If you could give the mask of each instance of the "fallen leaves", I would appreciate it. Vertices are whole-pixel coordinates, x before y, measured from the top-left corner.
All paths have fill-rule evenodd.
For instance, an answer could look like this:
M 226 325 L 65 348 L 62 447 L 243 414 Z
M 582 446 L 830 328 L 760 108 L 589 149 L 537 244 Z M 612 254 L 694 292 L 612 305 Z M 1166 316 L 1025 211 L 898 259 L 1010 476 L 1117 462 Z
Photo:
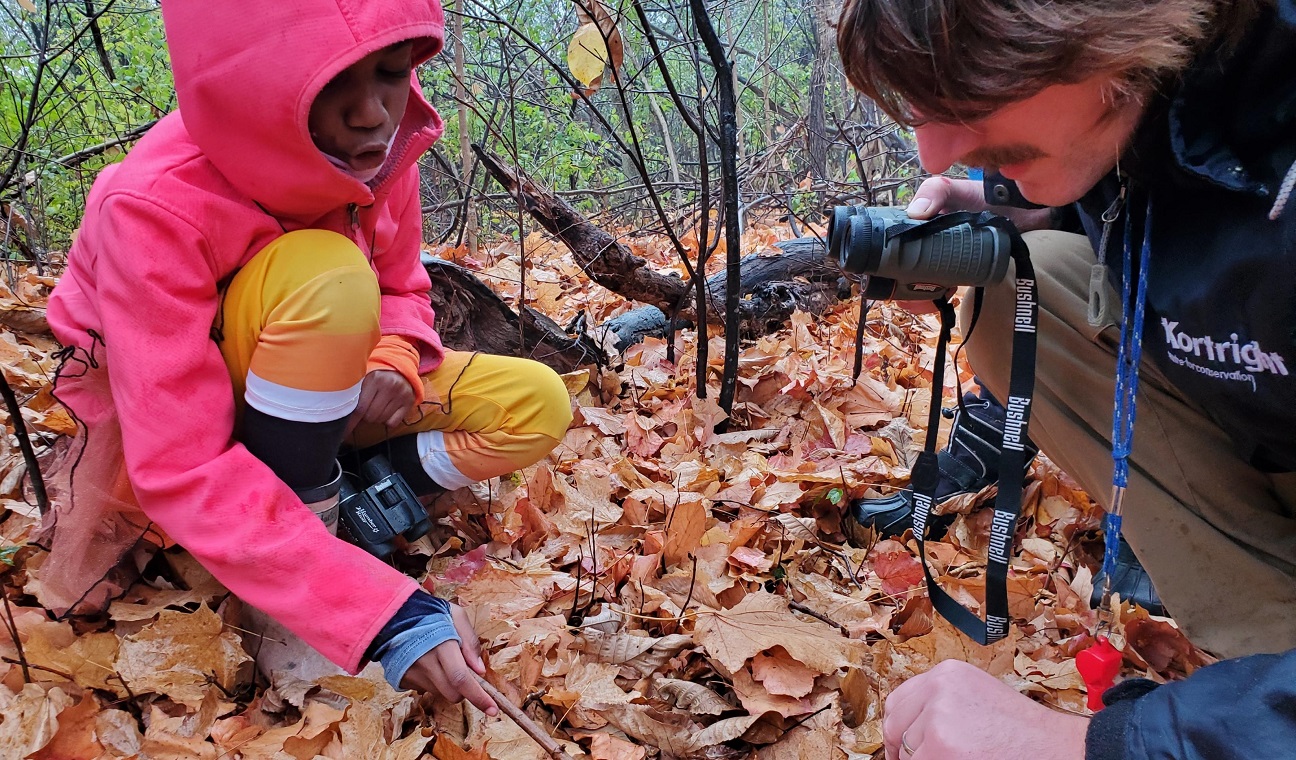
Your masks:
M 59 686 L 47 687 L 34 683 L 27 683 L 16 693 L 0 684 L 0 715 L 4 716 L 0 723 L 0 756 L 11 758 L 23 758 L 45 747 L 54 739 L 59 727 L 58 714 L 73 704 L 73 699 Z
M 790 611 L 786 599 L 761 591 L 749 595 L 737 606 L 728 610 L 705 610 L 700 614 L 695 630 L 696 641 L 731 672 L 736 672 L 758 653 L 780 646 L 793 657 L 818 673 L 831 673 L 850 664 L 852 650 L 860 652 L 860 645 L 843 638 L 838 631 L 818 621 L 804 621 Z
M 850 500 L 903 487 L 931 392 L 933 322 L 881 303 L 870 312 L 866 372 L 856 383 L 849 376 L 859 305 L 848 302 L 816 318 L 797 312 L 788 328 L 742 347 L 740 390 L 727 433 L 713 430 L 723 416 L 713 400 L 694 397 L 696 333 L 677 333 L 675 362 L 668 361 L 665 340 L 651 339 L 626 349 L 619 367 L 582 369 L 563 378 L 578 407 L 574 425 L 551 457 L 515 475 L 440 497 L 435 535 L 400 559 L 429 588 L 464 605 L 476 628 L 495 683 L 572 753 L 602 760 L 645 760 L 649 757 L 771 758 L 869 757 L 881 748 L 881 708 L 893 687 L 948 657 L 974 662 L 1046 704 L 1083 711 L 1084 695 L 1072 659 L 1096 621 L 1088 603 L 1095 558 L 1081 550 L 1098 524 L 1098 508 L 1047 461 L 1034 464 L 1009 581 L 1012 634 L 993 648 L 974 645 L 931 611 L 914 541 L 864 535 L 847 545 L 842 513 Z M 269 689 L 250 680 L 230 595 L 184 552 L 169 551 L 101 617 L 52 621 L 42 608 L 17 605 L 12 614 L 32 682 L 25 684 L 17 649 L 0 631 L 0 756 L 7 758 L 217 758 L 233 760 L 340 758 L 540 759 L 548 756 L 513 724 L 466 707 L 390 690 L 376 665 L 360 675 L 281 681 Z M 0 576 L 11 599 L 29 605 L 43 553 L 26 546 L 38 517 L 22 500 L 22 458 L 0 451 Z M 986 516 L 973 507 L 983 494 L 964 501 L 946 538 L 927 542 L 927 562 L 945 590 L 975 609 L 984 597 Z M 1117 625 L 1132 673 L 1176 678 L 1207 662 L 1172 624 L 1127 607 Z M 584 284 L 569 253 L 533 235 L 525 277 L 560 287 L 563 297 L 546 296 L 551 318 L 566 325 L 582 312 L 595 324 L 627 305 Z M 0 332 L 0 360 L 30 403 L 35 429 L 61 435 L 60 410 L 47 392 L 54 345 L 41 334 Z M 636 251 L 665 272 L 673 265 L 671 246 L 649 237 L 631 237 Z M 480 249 L 481 265 L 523 275 L 503 243 Z M 37 309 L 48 282 L 23 280 L 24 296 Z M 755 222 L 745 234 L 765 245 L 775 232 Z
M 157 621 L 121 641 L 116 671 L 134 693 L 152 692 L 165 695 L 179 703 L 195 708 L 202 704 L 209 685 L 214 683 L 227 692 L 235 688 L 241 667 L 252 660 L 242 649 L 239 637 L 227 629 L 215 613 L 203 604 L 195 614 L 167 610 L 161 612 Z

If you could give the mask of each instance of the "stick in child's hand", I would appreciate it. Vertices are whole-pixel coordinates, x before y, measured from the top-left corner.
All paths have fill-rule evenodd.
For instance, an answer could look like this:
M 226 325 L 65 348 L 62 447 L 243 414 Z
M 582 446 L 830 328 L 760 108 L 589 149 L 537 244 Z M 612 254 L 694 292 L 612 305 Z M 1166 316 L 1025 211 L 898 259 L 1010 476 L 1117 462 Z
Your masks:
M 482 676 L 476 675 L 482 688 L 496 703 L 500 710 L 512 720 L 527 734 L 532 738 L 555 760 L 573 760 L 556 741 L 519 708 L 511 703 L 505 696 Z

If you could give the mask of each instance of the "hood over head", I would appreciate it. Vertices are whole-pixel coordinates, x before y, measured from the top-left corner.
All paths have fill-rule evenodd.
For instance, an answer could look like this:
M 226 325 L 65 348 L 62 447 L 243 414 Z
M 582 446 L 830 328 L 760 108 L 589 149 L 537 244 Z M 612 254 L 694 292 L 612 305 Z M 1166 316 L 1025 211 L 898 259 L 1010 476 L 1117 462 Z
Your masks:
M 417 159 L 443 131 L 441 119 L 422 94 L 416 78 L 412 76 L 410 101 L 383 170 L 367 185 L 333 165 L 312 140 L 308 127 L 309 110 L 319 92 L 338 73 L 371 53 L 401 41 L 414 40 L 414 65 L 423 63 L 442 50 L 445 18 L 438 0 L 200 0 L 163 0 L 162 8 L 181 116 L 192 138 L 230 183 L 274 214 L 309 221 L 348 203 L 367 205 L 373 201 L 373 189 Z

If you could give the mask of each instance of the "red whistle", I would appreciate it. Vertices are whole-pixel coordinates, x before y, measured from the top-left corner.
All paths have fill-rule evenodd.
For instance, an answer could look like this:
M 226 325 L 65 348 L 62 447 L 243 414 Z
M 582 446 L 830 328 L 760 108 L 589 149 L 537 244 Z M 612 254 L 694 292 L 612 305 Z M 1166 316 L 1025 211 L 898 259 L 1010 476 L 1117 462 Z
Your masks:
M 1088 707 L 1095 712 L 1103 709 L 1102 693 L 1112 687 L 1119 672 L 1123 659 L 1122 653 L 1113 646 L 1106 637 L 1099 635 L 1096 643 L 1076 655 L 1076 667 L 1086 685 Z

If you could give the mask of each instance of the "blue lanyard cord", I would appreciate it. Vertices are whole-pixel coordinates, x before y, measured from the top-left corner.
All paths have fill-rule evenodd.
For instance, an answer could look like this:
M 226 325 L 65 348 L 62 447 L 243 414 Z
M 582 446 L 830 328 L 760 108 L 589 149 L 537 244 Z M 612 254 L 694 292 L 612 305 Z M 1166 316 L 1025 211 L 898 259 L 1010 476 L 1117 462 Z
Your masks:
M 1152 204 L 1150 194 L 1147 202 L 1135 295 L 1131 304 L 1133 220 L 1127 213 L 1124 240 L 1121 335 L 1116 372 L 1112 439 L 1113 471 L 1113 489 L 1110 507 L 1104 520 L 1105 548 L 1102 569 L 1104 575 L 1103 608 L 1109 605 L 1111 579 L 1117 557 L 1123 510 L 1123 500 L 1128 481 L 1129 464 L 1135 421 L 1147 286 L 1150 263 L 1150 247 L 1152 216 Z

